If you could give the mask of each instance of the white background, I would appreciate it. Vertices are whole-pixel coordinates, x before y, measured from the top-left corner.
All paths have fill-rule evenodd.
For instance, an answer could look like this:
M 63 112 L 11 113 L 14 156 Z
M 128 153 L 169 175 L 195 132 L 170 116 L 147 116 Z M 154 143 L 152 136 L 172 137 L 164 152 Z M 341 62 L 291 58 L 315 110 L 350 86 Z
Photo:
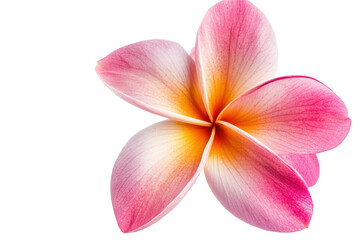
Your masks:
M 325 239 L 331 237 L 335 239 L 359 239 L 360 207 L 359 185 L 360 181 L 359 141 L 360 131 L 358 123 L 360 119 L 359 102 L 360 37 L 359 32 L 360 18 L 358 1 L 352 0 L 335 1 L 293 0 L 252 0 L 262 10 L 271 22 L 277 37 L 279 49 L 279 64 L 277 76 L 293 74 L 309 75 L 318 79 L 333 89 L 345 102 L 353 122 L 348 138 L 337 148 L 328 152 L 319 154 L 321 172 L 318 184 L 310 189 L 314 203 L 314 214 L 309 228 L 300 232 L 289 234 L 269 232 L 251 226 L 242 222 L 227 212 L 211 193 L 203 174 L 181 203 L 170 213 L 157 223 L 138 233 L 123 234 L 118 227 L 113 214 L 110 196 L 110 178 L 113 165 L 118 154 L 128 139 L 137 132 L 162 118 L 141 110 L 123 101 L 108 90 L 98 78 L 94 70 L 97 61 L 119 47 L 142 40 L 157 38 L 177 41 L 189 52 L 194 45 L 197 28 L 207 10 L 216 0 L 199 1 L 191 0 L 72 1 L 34 1 L 1 1 L 0 6 L 0 180 L 0 239 L 197 239 Z

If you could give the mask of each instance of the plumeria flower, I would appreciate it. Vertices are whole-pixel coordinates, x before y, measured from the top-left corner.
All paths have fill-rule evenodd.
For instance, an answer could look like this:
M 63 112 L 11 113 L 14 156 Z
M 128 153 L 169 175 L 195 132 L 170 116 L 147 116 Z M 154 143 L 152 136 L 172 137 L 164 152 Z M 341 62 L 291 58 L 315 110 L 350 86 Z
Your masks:
M 313 204 L 308 188 L 316 183 L 320 171 L 316 154 L 337 147 L 347 135 L 351 124 L 345 105 L 335 93 L 322 83 L 310 77 L 300 76 L 288 76 L 273 79 L 277 62 L 277 51 L 274 33 L 264 14 L 246 0 L 224 0 L 211 8 L 205 16 L 198 30 L 193 58 L 177 43 L 161 40 L 152 40 L 140 42 L 120 48 L 98 62 L 96 71 L 105 84 L 116 94 L 128 102 L 148 111 L 171 119 L 153 125 L 141 131 L 131 138 L 120 153 L 113 170 L 111 182 L 112 204 L 118 224 L 122 232 L 134 232 L 145 228 L 156 222 L 176 206 L 189 190 L 203 169 L 208 183 L 213 193 L 226 209 L 240 219 L 254 226 L 271 231 L 288 232 L 301 230 L 308 226 L 313 212 Z

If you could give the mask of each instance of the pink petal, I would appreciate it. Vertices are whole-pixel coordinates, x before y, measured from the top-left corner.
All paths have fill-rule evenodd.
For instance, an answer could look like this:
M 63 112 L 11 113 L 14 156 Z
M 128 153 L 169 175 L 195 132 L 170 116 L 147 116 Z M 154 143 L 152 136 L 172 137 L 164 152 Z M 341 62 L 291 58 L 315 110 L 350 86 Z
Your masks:
M 207 109 L 215 120 L 218 113 L 231 101 L 243 93 L 257 85 L 269 79 L 273 78 L 276 70 L 277 60 L 277 50 L 275 37 L 271 27 L 267 19 L 256 7 L 246 0 L 224 0 L 212 7 L 205 16 L 198 31 L 195 49 L 196 68 L 197 69 L 204 101 L 208 103 Z
M 348 133 L 352 121 L 347 117 L 348 113 L 345 105 L 336 94 L 323 84 L 312 78 L 300 76 L 289 76 L 272 80 L 251 90 L 234 101 L 224 111 L 219 117 L 222 120 L 227 121 L 247 132 L 278 153 L 309 154 L 314 154 L 331 149 L 339 145 L 344 139 Z
M 195 48 L 192 48 L 191 53 L 190 51 L 190 56 L 195 62 Z
M 157 221 L 176 206 L 188 191 L 193 184 L 203 168 L 211 147 L 215 132 L 208 128 L 172 121 L 165 121 L 153 125 L 141 131 L 131 138 L 120 154 L 114 166 L 111 183 L 111 190 L 114 212 L 120 228 L 123 232 L 132 232 L 140 230 L 149 226 Z
M 309 224 L 312 214 L 313 207 L 311 198 L 305 182 L 295 170 L 285 163 L 274 153 L 262 144 L 242 130 L 226 122 L 219 121 L 219 125 L 217 126 L 215 139 L 207 162 L 205 166 L 205 175 L 209 185 L 215 195 L 225 208 L 237 217 L 250 224 L 268 230 L 282 232 L 288 232 L 297 231 L 306 228 Z
M 319 176 L 319 162 L 317 156 L 314 154 L 302 155 L 288 154 L 286 155 L 279 155 L 284 161 L 295 169 L 303 178 L 309 187 L 314 186 L 318 180 Z
M 195 124 L 209 126 L 207 114 L 203 104 L 198 84 L 196 73 L 195 64 L 193 60 L 179 44 L 173 42 L 161 40 L 150 40 L 133 44 L 120 48 L 98 62 L 96 69 L 97 73 L 107 86 L 116 94 L 125 100 L 143 109 L 172 119 Z

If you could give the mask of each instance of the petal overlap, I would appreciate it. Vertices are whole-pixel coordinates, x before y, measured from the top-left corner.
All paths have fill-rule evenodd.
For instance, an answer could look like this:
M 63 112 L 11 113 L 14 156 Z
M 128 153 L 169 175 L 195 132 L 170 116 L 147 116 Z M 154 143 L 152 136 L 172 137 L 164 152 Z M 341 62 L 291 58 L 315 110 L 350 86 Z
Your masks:
M 148 40 L 123 47 L 113 52 L 103 59 L 99 61 L 96 70 L 99 76 L 110 89 L 116 94 L 125 100 L 143 109 L 175 120 L 201 125 L 209 125 L 208 118 L 201 96 L 197 79 L 195 64 L 193 60 L 180 45 L 174 42 L 162 40 Z
M 219 117 L 222 121 L 227 121 L 247 132 L 265 144 L 278 154 L 314 154 L 331 149 L 339 145 L 345 138 L 350 128 L 351 121 L 348 117 L 348 113 L 345 105 L 339 97 L 330 89 L 320 82 L 310 77 L 298 76 L 289 76 L 271 80 L 249 91 L 232 102 Z
M 285 155 L 279 155 L 283 160 L 297 171 L 303 178 L 309 187 L 311 187 L 315 185 L 318 180 L 319 176 L 319 162 L 317 156 L 314 154 L 299 155 L 291 154 L 287 154 Z
M 217 126 L 215 139 L 207 162 L 204 169 L 206 178 L 214 194 L 224 207 L 237 217 L 250 224 L 267 230 L 283 232 L 289 232 L 301 230 L 307 227 L 311 219 L 313 206 L 311 198 L 305 182 L 294 169 L 288 166 L 281 158 L 252 137 L 240 129 L 226 122 L 218 122 L 221 123 Z
M 213 6 L 206 14 L 198 30 L 195 48 L 195 53 L 196 65 L 203 97 L 208 111 L 215 120 L 217 115 L 227 104 L 240 95 L 250 89 L 274 77 L 277 64 L 277 50 L 275 37 L 272 29 L 268 21 L 261 11 L 259 10 L 247 0 L 224 0 Z
M 140 230 L 152 224 L 161 218 L 174 207 L 180 201 L 190 188 L 202 170 L 208 155 L 214 136 L 214 131 L 210 128 L 198 126 L 172 121 L 165 121 L 153 125 L 141 131 L 131 138 L 120 154 L 114 166 L 111 183 L 111 189 L 113 206 L 116 218 L 119 226 L 123 232 L 131 232 Z

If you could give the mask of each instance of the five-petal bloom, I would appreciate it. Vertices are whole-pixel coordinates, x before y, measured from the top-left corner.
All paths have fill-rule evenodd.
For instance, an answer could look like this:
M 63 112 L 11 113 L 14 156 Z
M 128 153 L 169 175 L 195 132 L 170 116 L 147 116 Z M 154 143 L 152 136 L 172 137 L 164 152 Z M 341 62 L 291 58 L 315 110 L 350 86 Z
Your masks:
M 210 188 L 224 207 L 237 217 L 255 226 L 272 231 L 297 231 L 307 227 L 311 219 L 313 206 L 308 187 L 316 183 L 319 172 L 318 160 L 315 154 L 335 147 L 341 143 L 349 131 L 351 121 L 347 116 L 347 110 L 341 99 L 322 83 L 310 77 L 292 76 L 271 79 L 275 73 L 277 57 L 276 42 L 271 26 L 263 14 L 247 0 L 224 0 L 211 8 L 205 16 L 198 31 L 194 52 L 190 55 L 177 43 L 161 40 L 144 41 L 120 48 L 98 62 L 96 71 L 105 84 L 117 95 L 136 106 L 171 119 L 153 125 L 143 130 L 130 139 L 120 154 L 114 166 L 111 185 L 112 202 L 117 221 L 123 232 L 138 231 L 156 222 L 174 207 L 185 195 L 203 169 Z

